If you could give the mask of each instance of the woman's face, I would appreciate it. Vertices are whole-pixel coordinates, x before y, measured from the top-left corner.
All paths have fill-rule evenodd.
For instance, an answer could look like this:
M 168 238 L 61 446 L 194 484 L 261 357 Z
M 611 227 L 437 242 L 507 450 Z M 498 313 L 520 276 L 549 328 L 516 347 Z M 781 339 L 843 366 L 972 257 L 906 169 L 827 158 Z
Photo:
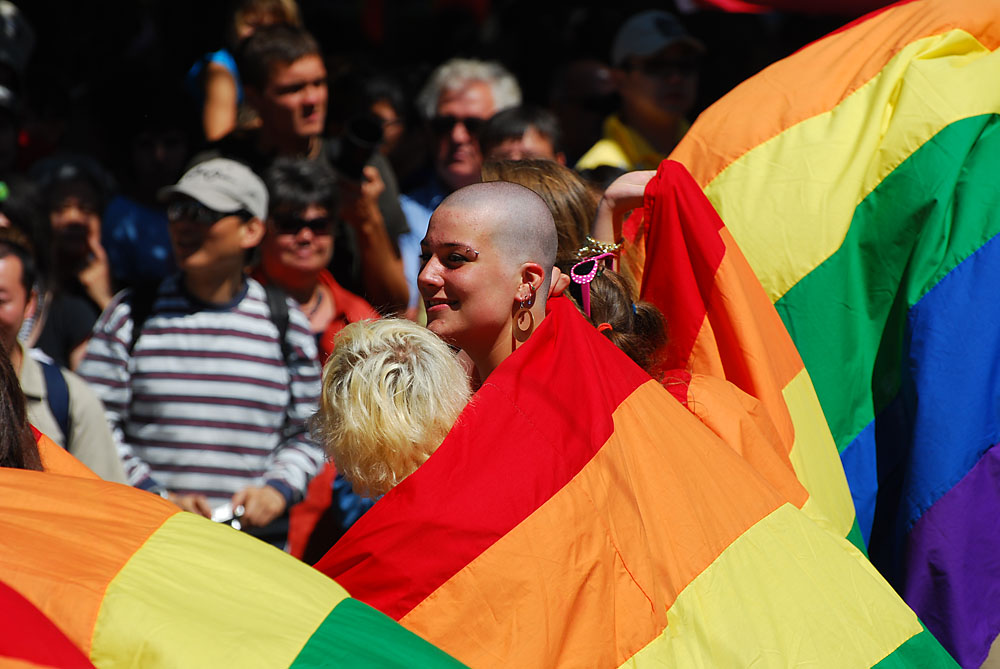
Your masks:
M 305 210 L 298 212 L 277 212 L 268 219 L 266 235 L 261 247 L 262 261 L 266 274 L 280 281 L 285 276 L 315 274 L 327 266 L 333 255 L 333 221 L 325 207 L 310 204 Z
M 421 245 L 423 265 L 418 279 L 418 286 L 425 303 L 428 329 L 466 352 L 474 360 L 491 352 L 509 336 L 515 294 L 521 282 L 519 268 L 503 257 L 492 242 L 488 223 L 468 209 L 443 207 L 435 212 L 430 222 L 427 234 Z

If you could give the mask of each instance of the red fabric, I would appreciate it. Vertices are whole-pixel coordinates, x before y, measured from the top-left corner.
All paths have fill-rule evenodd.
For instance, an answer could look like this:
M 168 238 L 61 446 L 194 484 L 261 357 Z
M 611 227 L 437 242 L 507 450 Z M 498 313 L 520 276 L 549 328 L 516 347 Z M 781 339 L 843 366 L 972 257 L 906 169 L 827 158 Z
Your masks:
M 726 252 L 726 247 L 718 233 L 724 223 L 682 163 L 666 160 L 660 166 L 656 175 L 646 186 L 644 208 L 636 210 L 630 218 L 646 217 L 649 222 L 646 243 L 646 257 L 640 293 L 642 299 L 654 303 L 667 319 L 669 340 L 665 368 L 687 368 L 695 341 L 704 321 L 711 292 L 715 290 L 714 275 Z
M 373 307 L 365 300 L 341 287 L 335 280 L 329 271 L 323 270 L 319 276 L 320 283 L 330 290 L 337 308 L 337 314 L 326 329 L 318 339 L 320 363 L 324 364 L 334 348 L 335 336 L 348 324 L 366 319 L 376 319 L 380 317 Z
M 93 668 L 93 664 L 53 623 L 26 598 L 0 580 L 0 665 L 6 664 L 3 660 L 15 660 L 43 667 L 57 667 L 69 669 L 82 668 Z
M 760 13 L 777 10 L 793 13 L 855 16 L 880 8 L 889 3 L 885 0 L 702 0 L 695 0 L 696 4 L 705 9 L 718 10 L 735 13 Z
M 566 297 L 549 300 L 549 313 L 528 341 L 508 358 L 486 380 L 435 454 L 366 513 L 315 567 L 334 578 L 354 596 L 398 620 L 463 567 L 521 522 L 567 483 L 585 466 L 614 430 L 609 407 L 616 407 L 650 377 L 588 324 Z M 573 389 L 571 402 L 556 388 Z
M 291 555 L 302 560 L 313 531 L 318 521 L 330 506 L 333 501 L 332 496 L 332 487 L 337 471 L 335 466 L 332 462 L 328 462 L 316 477 L 310 481 L 305 498 L 291 508 L 289 517 L 288 550 Z

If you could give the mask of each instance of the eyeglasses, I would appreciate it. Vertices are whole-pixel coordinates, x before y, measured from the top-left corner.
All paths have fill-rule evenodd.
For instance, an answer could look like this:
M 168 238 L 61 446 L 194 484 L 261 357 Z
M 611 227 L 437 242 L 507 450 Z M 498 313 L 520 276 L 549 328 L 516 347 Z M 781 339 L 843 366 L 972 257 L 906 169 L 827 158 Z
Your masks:
M 573 282 L 582 286 L 583 302 L 584 311 L 588 318 L 591 316 L 590 289 L 590 284 L 594 279 L 604 268 L 613 269 L 613 264 L 616 257 L 615 253 L 602 253 L 577 262 L 570 270 L 570 276 Z
M 296 235 L 304 228 L 309 228 L 314 235 L 327 235 L 332 234 L 333 220 L 331 216 L 323 216 L 307 219 L 295 215 L 283 214 L 276 214 L 271 217 L 274 224 L 275 230 L 279 235 Z
M 205 206 L 194 200 L 172 201 L 167 207 L 166 214 L 169 222 L 174 223 L 180 221 L 186 221 L 208 226 L 212 225 L 223 218 L 230 216 L 238 216 L 246 220 L 253 216 L 247 211 L 242 209 L 234 212 L 220 212 Z
M 437 135 L 445 135 L 450 134 L 455 126 L 460 122 L 470 134 L 475 136 L 479 134 L 485 126 L 486 120 L 475 117 L 459 117 L 448 115 L 434 117 L 430 121 L 430 126 L 433 132 Z

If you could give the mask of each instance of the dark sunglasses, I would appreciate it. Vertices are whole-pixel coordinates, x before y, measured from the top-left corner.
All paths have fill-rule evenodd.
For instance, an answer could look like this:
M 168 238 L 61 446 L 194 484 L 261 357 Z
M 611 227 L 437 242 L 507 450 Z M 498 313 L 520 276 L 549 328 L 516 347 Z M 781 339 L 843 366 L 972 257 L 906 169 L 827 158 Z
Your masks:
M 448 115 L 443 116 L 436 116 L 430 120 L 430 126 L 433 132 L 437 135 L 443 135 L 450 134 L 453 128 L 460 122 L 471 135 L 478 135 L 485 126 L 486 120 L 475 117 L 459 117 Z
M 330 216 L 324 216 L 307 219 L 295 215 L 285 214 L 276 214 L 271 217 L 277 234 L 284 235 L 297 235 L 302 228 L 309 228 L 316 235 L 327 235 L 332 234 L 333 220 Z
M 212 225 L 224 217 L 237 215 L 246 221 L 253 216 L 247 211 L 242 209 L 234 212 L 222 212 L 212 209 L 192 200 L 170 202 L 167 207 L 166 214 L 169 222 L 187 221 L 207 226 Z

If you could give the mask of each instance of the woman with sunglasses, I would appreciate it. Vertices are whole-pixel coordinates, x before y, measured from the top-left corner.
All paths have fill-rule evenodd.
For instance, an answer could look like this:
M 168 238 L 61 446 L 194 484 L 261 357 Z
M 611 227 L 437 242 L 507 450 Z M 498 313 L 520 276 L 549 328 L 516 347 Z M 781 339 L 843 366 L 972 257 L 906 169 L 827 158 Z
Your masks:
M 269 214 L 259 260 L 253 276 L 262 283 L 278 285 L 300 305 L 316 338 L 320 364 L 324 364 L 333 351 L 335 337 L 347 324 L 380 317 L 368 302 L 339 285 L 328 269 L 334 250 L 333 225 L 339 205 L 339 190 L 334 173 L 322 161 L 282 158 L 275 161 L 264 176 L 269 193 Z M 329 462 L 310 483 L 303 501 L 291 509 L 289 521 L 289 551 L 297 557 L 314 561 L 371 505 L 371 501 L 359 498 Z
M 322 364 L 333 350 L 334 336 L 349 323 L 368 318 L 377 318 L 378 314 L 365 300 L 341 287 L 327 268 L 334 253 L 333 228 L 338 205 L 336 178 L 331 170 L 320 162 L 297 159 L 278 159 L 265 175 L 270 199 L 269 214 L 259 262 L 253 276 L 263 283 L 272 283 L 281 287 L 296 301 L 309 320 L 313 332 L 316 336 Z

